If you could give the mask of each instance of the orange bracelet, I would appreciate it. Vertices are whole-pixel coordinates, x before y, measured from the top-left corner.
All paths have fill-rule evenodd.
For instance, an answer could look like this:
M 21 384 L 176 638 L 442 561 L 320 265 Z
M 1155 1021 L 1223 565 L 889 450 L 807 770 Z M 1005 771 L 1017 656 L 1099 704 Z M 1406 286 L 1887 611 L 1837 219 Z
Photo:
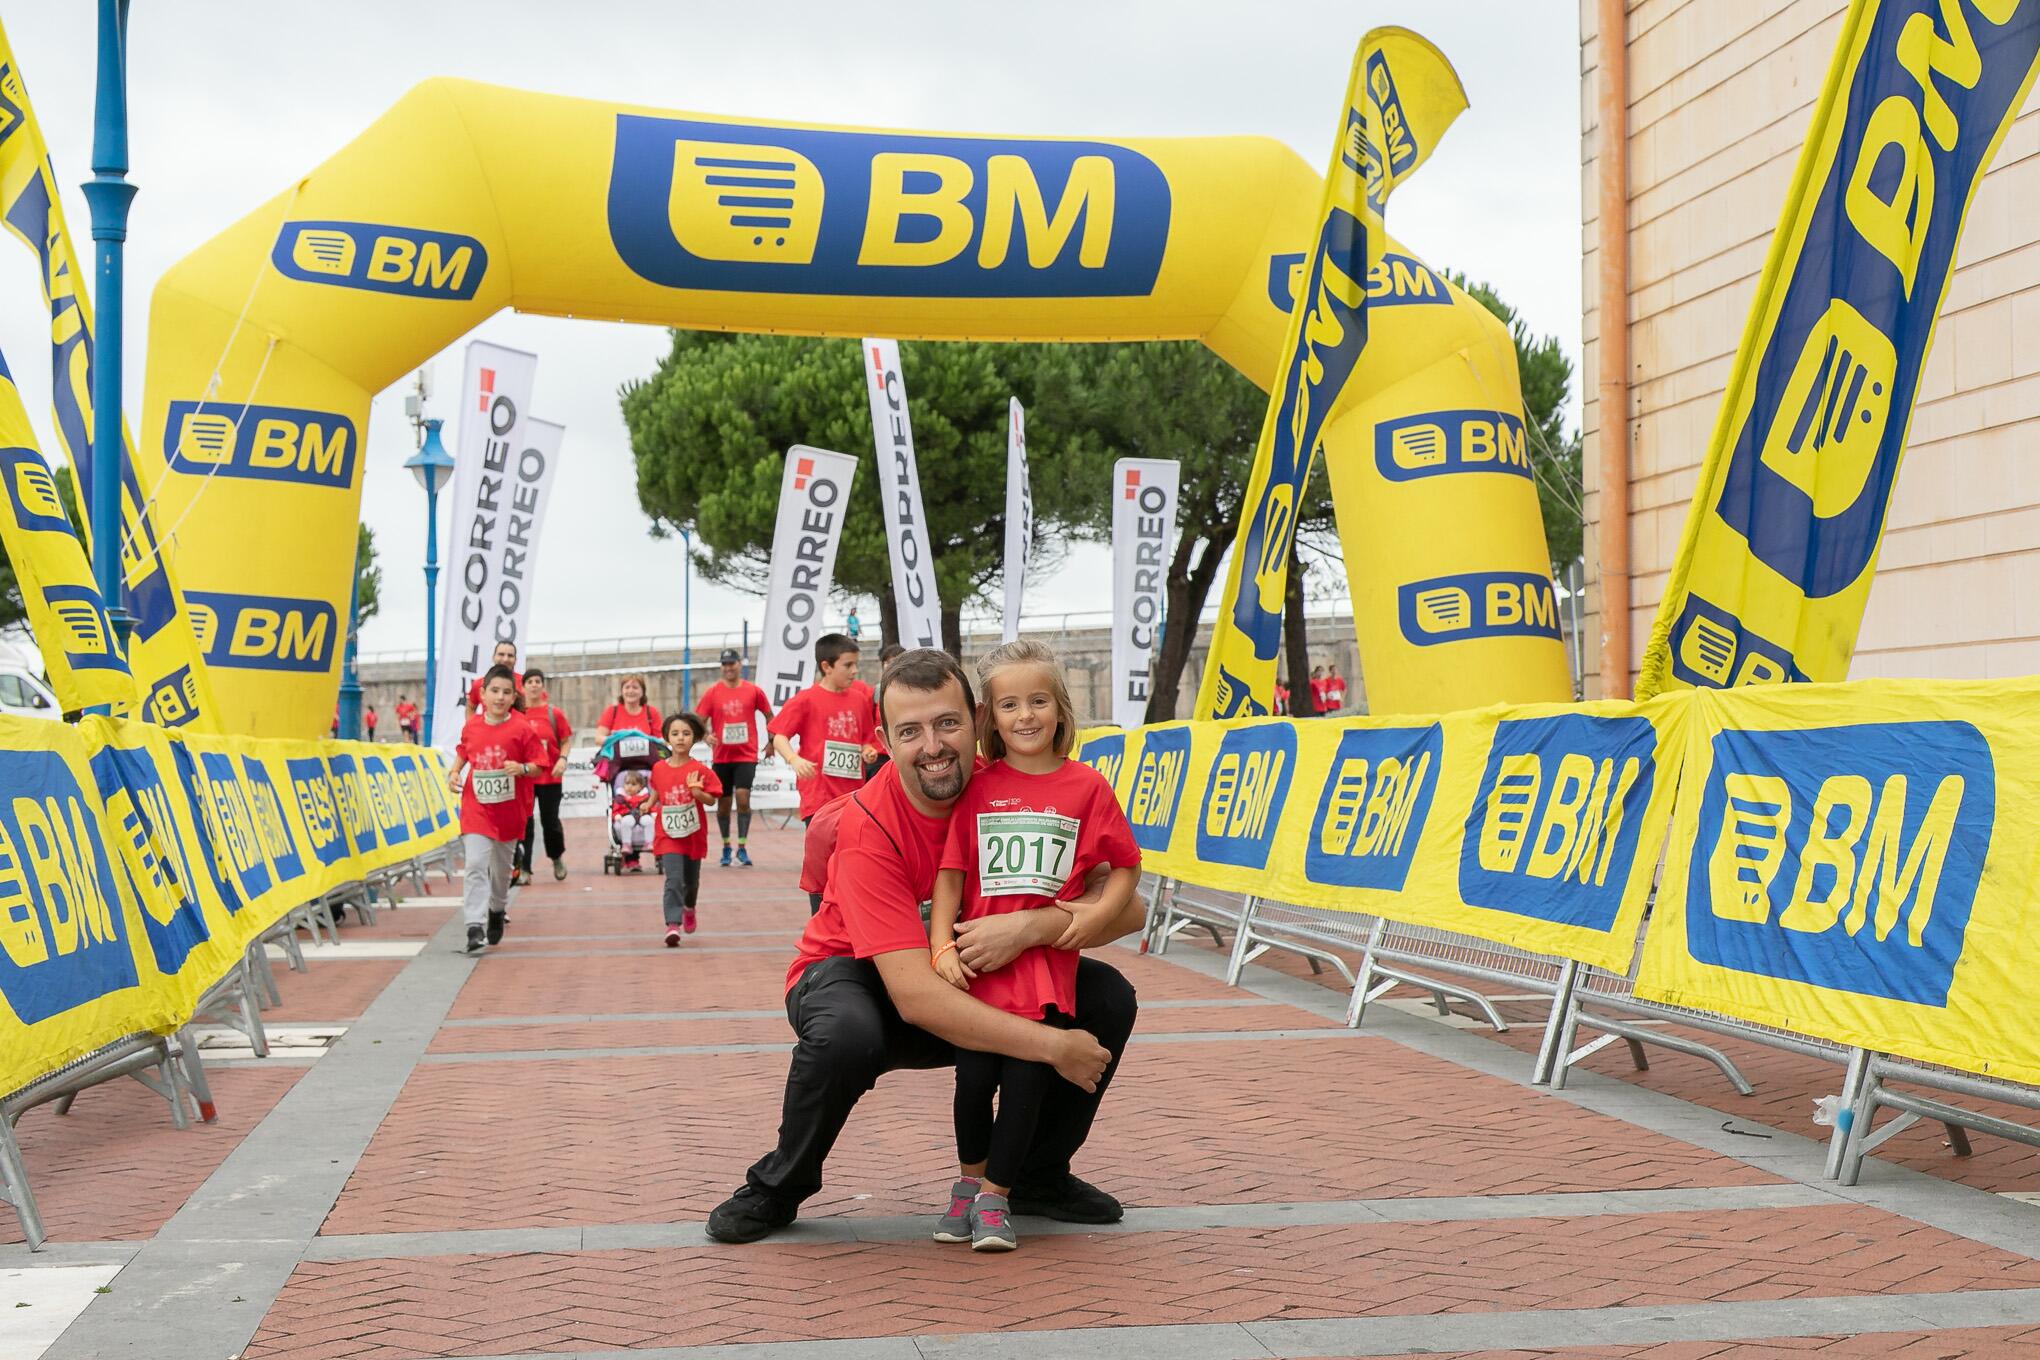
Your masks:
M 936 962 L 946 953 L 957 948 L 957 942 L 953 939 L 940 949 L 936 950 L 931 960 L 931 965 Z

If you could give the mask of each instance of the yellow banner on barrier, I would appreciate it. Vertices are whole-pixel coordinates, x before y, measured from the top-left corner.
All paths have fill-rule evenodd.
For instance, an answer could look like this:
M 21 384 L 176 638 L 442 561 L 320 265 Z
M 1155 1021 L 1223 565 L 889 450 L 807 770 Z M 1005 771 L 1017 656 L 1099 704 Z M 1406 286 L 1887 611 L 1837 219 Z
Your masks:
M 77 726 L 0 718 L 0 996 L 0 1095 L 131 1033 L 169 1031 L 186 1022 L 199 998 L 239 962 L 249 944 L 290 910 L 340 885 L 443 844 L 457 834 L 457 806 L 446 790 L 443 758 L 425 748 L 172 734 L 152 725 L 94 717 Z
M 1902 0 L 1856 0 L 1849 11 L 1752 307 L 1637 681 L 1639 698 L 1680 687 L 1718 688 L 1781 681 L 1839 681 L 1848 672 L 1919 383 L 1970 200 L 2040 68 L 2040 5 L 2009 0 L 1944 0 L 1937 8 Z
M 1273 719 L 1182 723 L 1086 732 L 1078 756 L 1112 780 L 1143 852 L 1144 869 L 1188 882 L 1314 907 L 1370 913 L 1623 971 L 1631 958 L 1679 776 L 1681 705 L 1608 703 L 1499 707 L 1429 719 L 1322 721 Z
M 53 417 L 58 439 L 73 469 L 82 508 L 90 504 L 92 419 L 91 384 L 93 341 L 91 305 L 54 183 L 47 147 L 10 44 L 0 30 L 0 222 L 38 256 L 40 285 L 50 316 Z M 123 421 L 120 508 L 121 603 L 133 620 L 126 648 L 145 719 L 163 725 L 201 731 L 221 731 L 195 624 L 168 562 L 161 558 L 154 517 L 136 473 L 132 439 Z M 90 539 L 89 512 L 79 527 L 86 542 Z M 32 448 L 36 440 L 13 441 Z
M 1675 814 L 1666 868 L 1635 991 L 1643 997 L 1734 1016 L 1853 1046 L 2040 1084 L 2040 996 L 2030 978 L 2040 924 L 2032 827 L 2040 822 L 2040 680 L 1977 683 L 1870 681 L 1840 686 L 1781 686 L 1692 695 L 1685 777 Z
M 1407 29 L 1385 28 L 1368 31 L 1355 50 L 1331 162 L 1323 181 L 1312 242 L 1288 325 L 1244 500 L 1194 714 L 1208 719 L 1270 714 L 1287 581 L 1299 513 L 1327 427 L 1369 340 L 1369 283 L 1384 263 L 1385 227 L 1381 212 L 1392 190 L 1420 166 L 1468 102 L 1451 65 L 1439 50 Z
M 134 711 L 136 688 L 83 547 L 63 505 L 52 470 L 39 451 L 27 413 L 4 361 L 0 356 L 0 493 L 0 538 L 15 572 L 30 630 L 39 647 L 51 687 L 66 713 L 101 705 L 118 714 Z

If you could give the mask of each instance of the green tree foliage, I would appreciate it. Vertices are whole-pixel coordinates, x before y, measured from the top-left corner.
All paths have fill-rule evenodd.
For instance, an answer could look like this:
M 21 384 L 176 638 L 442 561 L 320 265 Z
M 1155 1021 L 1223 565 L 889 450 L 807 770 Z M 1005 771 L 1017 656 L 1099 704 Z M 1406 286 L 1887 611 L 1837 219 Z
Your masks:
M 0 628 L 26 623 L 25 604 L 13 565 L 4 548 L 0 545 Z M 75 527 L 81 522 L 81 513 L 78 505 L 72 470 L 66 465 L 59 465 L 53 469 L 59 496 L 66 512 Z
M 1583 536 L 1582 440 L 1579 430 L 1566 431 L 1564 407 L 1575 369 L 1555 336 L 1534 337 L 1515 309 L 1487 284 L 1469 284 L 1459 275 L 1453 280 L 1508 326 L 1515 345 L 1526 416 L 1527 436 L 1549 551 L 1555 573 L 1581 556 Z
M 365 523 L 360 526 L 358 535 L 355 580 L 357 629 L 376 615 L 379 610 L 382 569 L 379 563 L 374 531 Z

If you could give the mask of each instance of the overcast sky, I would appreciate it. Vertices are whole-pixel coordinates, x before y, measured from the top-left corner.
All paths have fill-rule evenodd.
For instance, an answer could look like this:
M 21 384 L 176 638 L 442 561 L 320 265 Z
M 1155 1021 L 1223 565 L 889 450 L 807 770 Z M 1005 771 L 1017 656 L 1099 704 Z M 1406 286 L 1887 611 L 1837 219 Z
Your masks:
M 536 0 L 362 0 L 316 7 L 252 0 L 135 0 L 131 31 L 132 181 L 139 186 L 129 237 L 128 413 L 139 423 L 149 293 L 165 268 L 344 145 L 418 79 L 449 74 L 535 90 L 707 113 L 944 131 L 1109 136 L 1261 134 L 1289 143 L 1315 168 L 1327 161 L 1353 45 L 1368 25 L 1403 23 L 1433 39 L 1455 63 L 1472 102 L 1423 171 L 1393 200 L 1390 229 L 1430 263 L 1491 281 L 1541 333 L 1556 333 L 1577 363 L 1580 322 L 1580 182 L 1577 6 L 1567 0 L 1385 0 L 1357 4 L 1035 0 L 1024 7 L 900 0 L 876 6 L 796 0 L 764 5 Z M 535 412 L 566 425 L 565 465 L 545 529 L 531 632 L 539 642 L 680 631 L 680 545 L 646 533 L 615 391 L 649 372 L 666 345 L 659 329 L 502 313 L 473 333 L 539 354 Z M 70 224 L 85 253 L 90 223 L 78 185 L 89 175 L 95 5 L 48 0 L 7 10 L 7 29 L 51 145 Z M 366 652 L 423 646 L 423 496 L 400 465 L 414 447 L 398 389 L 378 397 L 371 413 L 363 517 L 376 530 L 385 568 L 384 604 L 362 639 Z M 49 451 L 47 335 L 31 257 L 0 269 L 0 341 Z M 1057 575 L 1029 581 L 1029 615 L 1096 608 L 1102 549 L 1076 551 Z M 758 624 L 758 599 L 695 582 L 695 633 Z M 454 415 L 459 346 L 435 361 L 436 414 Z M 647 579 L 674 581 L 671 592 L 626 588 Z

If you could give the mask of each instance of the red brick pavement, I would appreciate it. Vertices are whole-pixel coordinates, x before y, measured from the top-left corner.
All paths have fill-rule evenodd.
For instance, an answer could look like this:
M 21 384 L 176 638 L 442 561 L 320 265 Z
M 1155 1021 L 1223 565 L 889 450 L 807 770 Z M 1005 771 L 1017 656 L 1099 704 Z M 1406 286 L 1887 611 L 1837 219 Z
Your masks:
M 220 1115 L 216 1122 L 179 1133 L 171 1124 L 167 1103 L 135 1082 L 123 1079 L 83 1091 L 68 1116 L 56 1116 L 53 1106 L 43 1106 L 23 1116 L 16 1130 L 48 1235 L 60 1241 L 141 1239 L 154 1235 L 303 1074 L 303 1068 L 279 1065 L 214 1067 L 207 1074 Z M 0 1244 L 23 1241 L 13 1214 L 0 1206 Z
M 265 1025 L 283 1025 L 311 1021 L 347 1022 L 357 1019 L 406 965 L 405 959 L 321 958 L 317 949 L 306 949 L 307 972 L 292 972 L 281 960 L 272 962 L 283 1004 L 262 1010 Z
M 1777 1338 L 1739 1342 L 1686 1342 L 1551 1349 L 1434 1353 L 1434 1360 L 1804 1360 L 1805 1356 L 1848 1357 L 1893 1357 L 1897 1360 L 2003 1360 L 2040 1356 L 2040 1329 L 2010 1327 L 1955 1330 Z M 1386 1356 L 1319 1357 L 1318 1360 L 1389 1360 Z
M 693 1345 L 935 1333 L 1657 1305 L 2040 1286 L 2040 1265 L 1863 1207 L 1702 1214 L 1039 1237 L 1012 1255 L 985 1258 L 930 1242 L 483 1255 L 300 1265 L 247 1352 L 248 1360 L 394 1360 L 398 1357 Z
M 1110 1094 L 1079 1170 L 1134 1205 L 1168 1205 L 1762 1184 L 1774 1178 L 1742 1164 L 1553 1100 L 1526 1099 L 1520 1089 L 1378 1039 L 1365 1038 L 1136 1045 Z M 664 1221 L 704 1216 L 766 1148 L 776 1126 L 787 1058 L 777 1053 L 426 1065 L 413 1074 L 325 1224 L 328 1233 Z M 950 1173 L 949 1074 L 892 1073 L 856 1110 L 810 1213 L 916 1213 L 943 1190 Z M 494 1155 L 476 1160 L 447 1138 L 449 1129 L 488 1128 Z

